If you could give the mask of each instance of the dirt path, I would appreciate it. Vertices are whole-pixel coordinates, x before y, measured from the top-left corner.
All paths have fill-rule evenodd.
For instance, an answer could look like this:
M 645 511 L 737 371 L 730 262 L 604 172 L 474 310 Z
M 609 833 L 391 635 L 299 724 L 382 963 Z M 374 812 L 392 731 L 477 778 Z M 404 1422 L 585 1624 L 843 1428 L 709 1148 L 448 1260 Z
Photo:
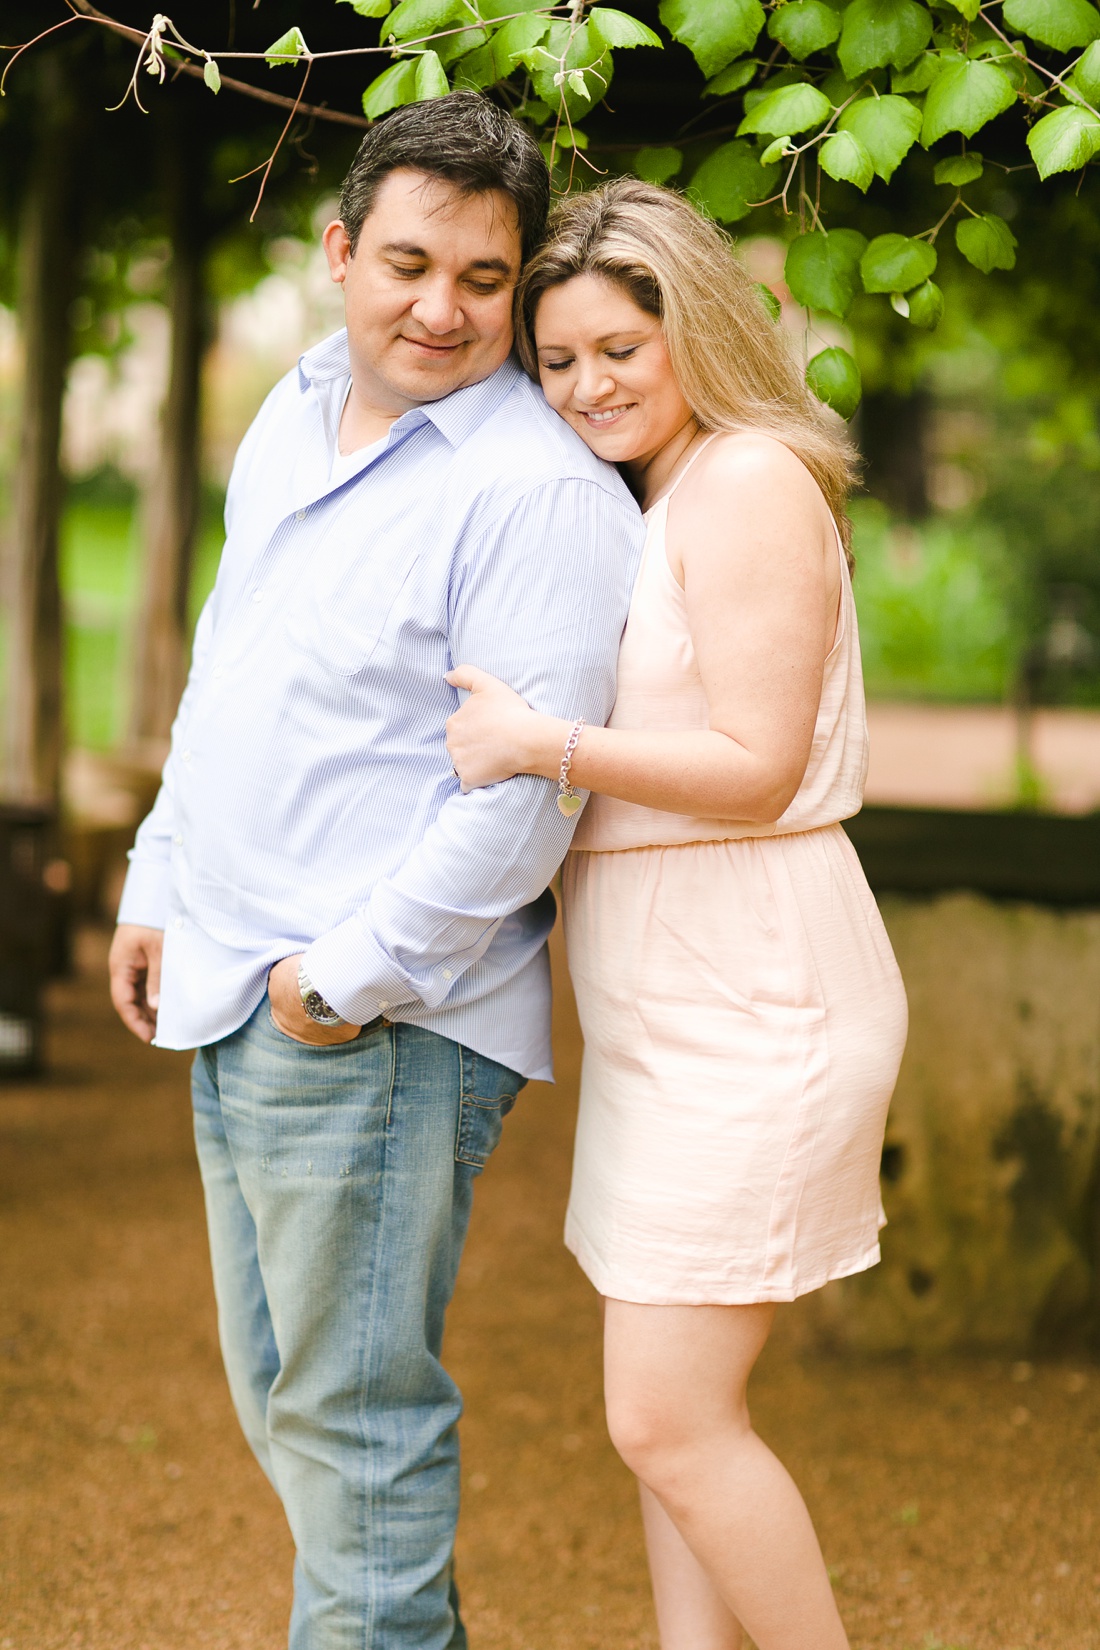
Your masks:
M 220 1372 L 187 1103 L 187 1058 L 143 1050 L 112 1023 L 103 992 L 103 936 L 83 940 L 81 976 L 54 991 L 51 1077 L 38 1086 L 0 1088 L 0 1650 L 278 1650 L 285 1642 L 291 1550 L 278 1506 L 238 1437 Z M 988 1362 L 860 1363 L 800 1358 L 778 1344 L 755 1380 L 756 1420 L 808 1493 L 856 1650 L 1100 1650 L 1100 1369 Z M 559 1014 L 560 1085 L 527 1089 L 483 1183 L 449 1337 L 449 1362 L 468 1394 L 464 1438 L 466 1489 L 459 1569 L 474 1650 L 642 1650 L 655 1644 L 631 1483 L 607 1444 L 601 1419 L 595 1301 L 559 1241 L 579 1052 L 564 991 Z

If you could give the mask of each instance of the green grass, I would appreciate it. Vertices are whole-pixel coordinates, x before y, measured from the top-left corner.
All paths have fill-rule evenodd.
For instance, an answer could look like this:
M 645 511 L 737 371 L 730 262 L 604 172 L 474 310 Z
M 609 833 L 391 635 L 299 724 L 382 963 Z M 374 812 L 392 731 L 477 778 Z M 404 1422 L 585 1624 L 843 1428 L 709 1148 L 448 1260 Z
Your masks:
M 68 738 L 75 747 L 108 749 L 121 737 L 125 726 L 130 641 L 137 598 L 140 557 L 140 525 L 135 504 L 128 499 L 77 493 L 67 508 L 62 528 L 61 575 L 66 617 L 65 632 Z M 192 626 L 214 581 L 223 542 L 216 500 L 205 510 L 197 549 L 190 601 Z

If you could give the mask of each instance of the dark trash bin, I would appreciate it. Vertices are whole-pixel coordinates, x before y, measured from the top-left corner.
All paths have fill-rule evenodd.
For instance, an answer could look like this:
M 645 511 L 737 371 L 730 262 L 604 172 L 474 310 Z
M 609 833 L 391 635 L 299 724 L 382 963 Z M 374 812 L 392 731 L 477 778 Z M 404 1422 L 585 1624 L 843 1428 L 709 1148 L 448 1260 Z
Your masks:
M 52 814 L 45 809 L 0 803 L 0 1077 L 31 1075 L 41 1063 L 42 992 L 53 963 L 57 945 L 56 901 L 47 884 L 55 824 Z

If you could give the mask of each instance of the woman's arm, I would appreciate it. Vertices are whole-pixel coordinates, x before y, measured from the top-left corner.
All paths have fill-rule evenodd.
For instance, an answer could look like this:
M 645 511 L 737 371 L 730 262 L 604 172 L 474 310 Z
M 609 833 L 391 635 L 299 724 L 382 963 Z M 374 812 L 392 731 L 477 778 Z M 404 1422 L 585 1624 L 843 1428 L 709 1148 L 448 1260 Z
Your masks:
M 666 811 L 763 823 L 777 820 L 794 797 L 806 769 L 818 709 L 824 659 L 831 644 L 840 585 L 839 556 L 831 518 L 814 481 L 790 451 L 766 436 L 721 437 L 701 456 L 670 504 L 668 550 L 673 573 L 682 574 L 692 639 L 710 709 L 709 731 L 661 732 L 585 728 L 573 757 L 569 778 L 578 787 Z M 556 778 L 571 724 L 563 719 L 538 715 L 495 679 L 463 665 L 449 679 L 473 692 L 448 726 L 448 748 L 465 785 L 471 789 L 521 771 Z

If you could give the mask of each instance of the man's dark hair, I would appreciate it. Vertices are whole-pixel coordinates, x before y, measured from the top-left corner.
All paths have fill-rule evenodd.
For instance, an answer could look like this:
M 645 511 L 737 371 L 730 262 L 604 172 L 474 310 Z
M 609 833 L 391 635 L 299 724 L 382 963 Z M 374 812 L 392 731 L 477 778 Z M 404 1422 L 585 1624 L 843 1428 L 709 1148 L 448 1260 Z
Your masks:
M 342 187 L 339 211 L 354 254 L 363 222 L 372 209 L 379 186 L 391 172 L 406 167 L 447 181 L 465 196 L 499 190 L 514 202 L 518 217 L 523 259 L 529 258 L 543 235 L 549 207 L 549 172 L 540 149 L 528 132 L 506 112 L 475 91 L 457 91 L 442 97 L 401 107 L 371 128 L 363 140 Z

